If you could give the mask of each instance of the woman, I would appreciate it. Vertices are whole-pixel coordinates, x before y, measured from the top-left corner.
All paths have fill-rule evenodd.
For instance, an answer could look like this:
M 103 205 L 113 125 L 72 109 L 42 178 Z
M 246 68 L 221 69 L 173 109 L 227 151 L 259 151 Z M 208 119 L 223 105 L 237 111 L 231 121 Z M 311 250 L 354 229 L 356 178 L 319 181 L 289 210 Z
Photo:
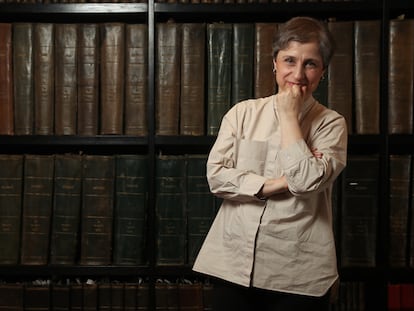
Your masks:
M 317 102 L 312 96 L 325 72 L 333 52 L 333 40 L 325 24 L 309 17 L 296 17 L 280 26 L 273 47 L 273 59 L 274 73 L 278 88 L 277 94 L 270 97 L 244 101 L 237 104 L 224 116 L 217 139 L 210 153 L 207 165 L 207 176 L 211 190 L 216 195 L 224 199 L 220 209 L 195 262 L 194 270 L 217 278 L 213 310 L 302 310 L 329 310 L 329 291 L 338 279 L 335 246 L 332 227 L 332 215 L 331 200 L 332 184 L 346 165 L 347 143 L 347 132 L 345 120 L 342 116 Z

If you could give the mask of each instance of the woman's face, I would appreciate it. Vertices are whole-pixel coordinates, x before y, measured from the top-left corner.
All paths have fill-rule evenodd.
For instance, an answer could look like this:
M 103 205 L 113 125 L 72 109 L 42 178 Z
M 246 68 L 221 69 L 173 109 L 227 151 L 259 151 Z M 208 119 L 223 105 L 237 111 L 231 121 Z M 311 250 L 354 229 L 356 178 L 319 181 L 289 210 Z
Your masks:
M 280 50 L 274 60 L 274 67 L 276 70 L 276 80 L 279 92 L 282 92 L 288 88 L 295 84 L 299 85 L 304 92 L 304 99 L 308 98 L 315 91 L 324 72 L 322 58 L 319 51 L 319 46 L 316 42 L 302 43 L 291 41 L 286 49 Z

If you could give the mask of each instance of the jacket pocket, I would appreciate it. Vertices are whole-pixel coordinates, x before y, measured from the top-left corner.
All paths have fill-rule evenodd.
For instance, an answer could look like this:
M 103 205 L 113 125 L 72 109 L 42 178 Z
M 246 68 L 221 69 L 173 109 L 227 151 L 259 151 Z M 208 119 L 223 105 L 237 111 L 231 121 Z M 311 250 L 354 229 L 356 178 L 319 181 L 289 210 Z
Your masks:
M 241 139 L 236 139 L 236 168 L 242 170 L 253 173 L 263 176 L 268 145 L 266 141 L 257 141 Z

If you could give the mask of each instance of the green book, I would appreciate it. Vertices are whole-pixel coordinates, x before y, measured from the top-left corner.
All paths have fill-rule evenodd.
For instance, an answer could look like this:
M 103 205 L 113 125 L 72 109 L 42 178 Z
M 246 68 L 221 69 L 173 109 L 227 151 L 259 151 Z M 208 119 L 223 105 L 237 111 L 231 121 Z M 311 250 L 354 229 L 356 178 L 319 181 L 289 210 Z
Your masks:
M 210 191 L 206 176 L 206 169 L 207 155 L 187 155 L 187 211 L 188 233 L 188 263 L 193 264 L 197 255 L 213 221 L 215 214 L 215 201 L 214 197 Z
M 112 263 L 112 225 L 113 221 L 114 189 L 115 165 L 114 156 L 98 155 L 85 155 L 83 159 L 82 168 L 82 175 L 83 179 L 82 188 L 81 234 L 80 251 L 80 264 L 85 265 L 107 265 Z
M 136 265 L 145 263 L 145 241 L 147 210 L 148 182 L 148 157 L 144 155 L 117 155 L 116 160 L 115 203 L 114 220 L 114 240 L 113 263 L 117 265 Z
M 48 264 L 50 228 L 53 198 L 54 155 L 26 155 L 24 162 L 24 179 L 22 229 L 21 244 L 21 264 L 26 265 L 43 265 Z
M 22 214 L 22 197 L 21 197 L 23 181 L 23 156 L 19 155 L 0 155 L 0 164 L 2 168 L 0 171 L 0 264 L 16 264 L 19 262 L 20 242 L 21 212 Z
M 184 264 L 186 260 L 186 232 L 185 209 L 185 176 L 186 172 L 185 163 L 186 165 L 185 156 L 159 156 L 156 160 L 156 237 L 157 241 L 156 260 L 156 265 L 177 265 Z
M 243 100 L 253 98 L 254 82 L 254 63 L 255 31 L 255 27 L 254 23 L 233 23 L 233 37 L 232 44 L 233 42 L 232 57 L 232 71 L 231 86 L 232 94 L 231 103 L 234 105 Z
M 378 155 L 350 155 L 348 159 L 348 163 L 343 175 L 342 204 L 340 213 L 341 225 L 341 240 L 340 244 L 341 264 L 342 267 L 375 267 L 376 263 L 376 241 L 377 237 L 376 232 L 378 215 L 379 159 Z
M 207 39 L 206 43 L 207 47 L 207 135 L 217 135 L 223 116 L 227 112 L 231 105 L 231 82 L 232 64 L 231 60 L 232 54 L 232 35 L 233 29 L 231 23 L 213 23 L 207 25 Z
M 54 194 L 50 253 L 50 264 L 75 264 L 76 260 L 78 245 L 78 234 L 80 223 L 81 189 L 81 155 L 59 154 L 55 156 Z

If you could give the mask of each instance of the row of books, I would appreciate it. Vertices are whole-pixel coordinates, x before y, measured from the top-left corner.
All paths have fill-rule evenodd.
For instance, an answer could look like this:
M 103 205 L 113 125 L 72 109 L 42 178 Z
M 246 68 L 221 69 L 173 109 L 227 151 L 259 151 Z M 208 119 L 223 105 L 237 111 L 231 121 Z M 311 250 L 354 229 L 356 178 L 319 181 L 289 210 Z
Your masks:
M 93 136 L 98 134 L 131 135 L 143 136 L 148 133 L 147 107 L 148 103 L 148 46 L 147 25 L 115 23 L 90 24 L 2 23 L 0 29 L 0 50 L 4 56 L 0 60 L 5 75 L 0 75 L 0 91 L 3 103 L 0 107 L 0 135 L 82 135 Z M 155 97 L 155 131 L 157 135 L 217 135 L 222 116 L 231 106 L 244 99 L 268 96 L 274 93 L 276 88 L 272 71 L 272 42 L 278 23 L 177 23 L 171 21 L 156 24 L 155 43 L 155 79 L 154 83 Z M 376 20 L 358 21 L 329 21 L 328 25 L 337 39 L 337 51 L 328 70 L 327 78 L 322 81 L 315 95 L 322 103 L 342 113 L 347 120 L 350 133 L 365 134 L 379 134 L 380 80 L 380 21 Z M 407 47 L 396 60 L 400 65 L 390 61 L 390 129 L 399 126 L 400 131 L 411 114 L 403 109 L 408 100 L 401 97 L 412 78 L 404 75 L 402 69 L 413 68 L 405 63 Z M 397 25 L 414 24 L 406 20 L 391 23 L 390 32 Z M 391 39 L 390 48 L 400 49 Z M 398 78 L 399 83 L 394 83 L 392 77 Z M 402 29 L 396 38 L 403 37 Z M 394 97 L 399 100 L 392 104 Z
M 388 295 L 387 294 L 388 301 L 387 311 L 403 311 L 414 310 L 414 283 L 389 283 L 387 287 Z
M 71 154 L 39 155 L 29 154 L 27 155 L 0 155 L 0 239 L 0 264 L 43 265 L 47 264 L 86 265 L 142 265 L 147 263 L 148 219 L 148 158 L 143 155 L 77 155 Z M 182 156 L 158 156 L 156 163 L 156 196 L 155 203 L 157 264 L 192 264 L 215 215 L 217 203 L 209 189 L 205 175 L 206 155 L 184 155 Z
M 17 311 L 30 310 L 46 311 L 51 310 L 58 311 L 71 310 L 78 311 L 82 310 L 93 311 L 121 310 L 128 311 L 138 310 L 140 311 L 151 310 L 150 293 L 150 284 L 141 280 L 136 282 L 106 281 L 96 282 L 92 280 L 67 282 L 53 282 L 41 280 L 37 280 L 30 283 L 0 283 L 0 310 L 13 310 Z M 186 280 L 178 282 L 172 282 L 159 279 L 155 284 L 155 310 L 198 311 L 211 310 L 211 296 L 213 288 L 211 283 L 190 282 Z
M 256 3 L 264 4 L 267 3 L 291 3 L 296 2 L 300 3 L 323 2 L 357 2 L 370 1 L 368 0 L 156 0 L 155 3 L 190 3 L 194 4 L 199 3 L 212 3 L 216 4 L 225 3 L 233 4 Z M 107 2 L 116 3 L 147 3 L 147 0 L 40 0 L 0 0 L 0 3 L 37 3 L 37 4 L 41 3 L 45 4 L 50 3 L 109 3 Z

